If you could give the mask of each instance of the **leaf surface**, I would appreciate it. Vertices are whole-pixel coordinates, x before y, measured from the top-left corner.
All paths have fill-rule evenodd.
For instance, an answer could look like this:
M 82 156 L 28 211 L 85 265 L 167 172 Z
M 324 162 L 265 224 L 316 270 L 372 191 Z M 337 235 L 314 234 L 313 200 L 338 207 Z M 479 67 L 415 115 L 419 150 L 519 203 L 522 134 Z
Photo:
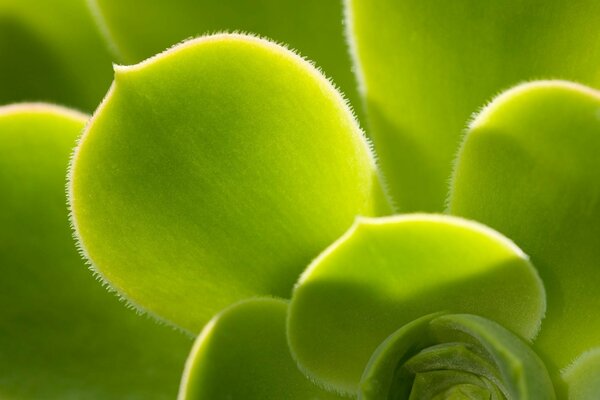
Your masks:
M 550 400 L 556 398 L 550 377 L 542 361 L 522 339 L 491 320 L 468 314 L 453 314 L 445 315 L 433 314 L 412 321 L 392 334 L 379 346 L 370 359 L 361 379 L 360 396 L 361 400 L 414 399 L 426 399 L 439 400 L 448 399 L 527 400 Z
M 393 196 L 402 211 L 442 211 L 453 160 L 464 128 L 472 113 L 499 92 L 525 80 L 538 79 L 567 79 L 598 87 L 600 83 L 600 42 L 597 38 L 600 24 L 600 3 L 596 0 L 565 1 L 529 0 L 503 0 L 499 1 L 459 0 L 436 2 L 416 0 L 347 0 L 349 33 L 368 114 L 369 134 L 373 139 Z
M 563 376 L 568 385 L 568 396 L 569 400 L 592 400 L 597 399 L 600 389 L 600 348 L 595 348 L 585 353 L 581 356 L 564 372 Z
M 289 352 L 285 331 L 287 303 L 280 300 L 263 298 L 243 301 L 228 308 L 215 316 L 198 337 L 187 362 L 179 396 L 180 400 L 226 400 L 235 399 L 254 400 L 277 399 L 302 400 L 310 399 L 321 400 L 343 399 L 337 395 L 321 390 L 307 379 L 298 369 Z
M 94 110 L 110 85 L 111 77 L 111 57 L 83 0 L 55 0 L 51 1 L 29 0 L 1 0 L 0 8 L 0 104 L 22 101 L 50 101 L 89 111 Z
M 530 255 L 539 272 L 547 291 L 548 308 L 541 332 L 535 343 L 538 352 L 555 371 L 564 368 L 580 354 L 600 344 L 600 264 L 600 124 L 600 93 L 583 86 L 561 81 L 541 81 L 518 86 L 502 94 L 480 113 L 471 125 L 457 160 L 449 209 L 451 213 L 483 222 L 511 238 Z
M 0 399 L 83 399 L 121 398 L 166 399 L 173 398 L 186 355 L 191 345 L 190 339 L 168 327 L 161 326 L 130 311 L 96 281 L 79 256 L 71 237 L 64 191 L 66 171 L 72 148 L 88 117 L 66 109 L 42 104 L 24 104 L 0 107 L 0 267 L 2 274 L 0 281 Z
M 138 65 L 117 68 L 114 85 L 87 128 L 74 158 L 71 180 L 71 202 L 77 233 L 89 258 L 103 277 L 136 305 L 195 333 L 218 311 L 238 301 L 260 295 L 290 296 L 293 284 L 308 262 L 351 225 L 356 215 L 380 215 L 390 212 L 369 148 L 357 124 L 338 92 L 315 68 L 295 54 L 268 41 L 244 35 L 222 34 L 189 41 Z
M 136 63 L 188 38 L 223 31 L 249 32 L 270 38 L 298 50 L 324 70 L 350 99 L 355 110 L 360 114 L 362 103 L 358 94 L 344 35 L 342 1 L 330 0 L 179 0 L 175 2 L 155 1 L 144 2 L 142 7 L 137 0 L 90 0 L 88 4 L 122 62 Z
M 537 333 L 545 307 L 544 290 L 535 270 L 526 257 L 512 242 L 482 225 L 452 217 L 416 214 L 376 219 L 361 219 L 340 239 L 319 256 L 304 273 L 294 291 L 289 311 L 288 334 L 291 350 L 302 369 L 320 383 L 350 394 L 356 393 L 363 370 L 376 347 L 396 330 L 415 319 L 434 312 L 473 313 L 494 320 L 529 340 Z

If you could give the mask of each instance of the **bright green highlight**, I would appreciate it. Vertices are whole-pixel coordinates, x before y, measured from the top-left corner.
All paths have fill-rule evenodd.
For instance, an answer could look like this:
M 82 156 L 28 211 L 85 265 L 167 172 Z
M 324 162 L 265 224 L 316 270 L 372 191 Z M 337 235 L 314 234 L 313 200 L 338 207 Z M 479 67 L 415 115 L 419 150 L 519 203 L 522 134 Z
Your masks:
M 552 383 L 543 363 L 524 341 L 506 329 L 494 322 L 478 316 L 466 314 L 439 315 L 433 314 L 412 321 L 389 336 L 374 352 L 363 374 L 360 387 L 360 400 L 412 399 L 433 400 L 465 399 L 472 400 L 548 400 L 555 399 Z
M 343 399 L 335 394 L 323 391 L 308 380 L 298 369 L 289 352 L 285 331 L 287 308 L 287 302 L 267 298 L 247 300 L 236 304 L 226 309 L 213 318 L 198 337 L 187 362 L 179 396 L 179 400 L 228 400 L 233 399 L 256 400 L 276 399 L 303 400 L 311 399 L 320 400 L 328 400 Z
M 559 78 L 577 81 L 594 86 L 600 85 L 600 42 L 597 38 L 600 24 L 600 3 L 596 0 L 564 1 L 526 0 L 481 1 L 477 0 L 427 1 L 417 0 L 346 0 L 349 16 L 349 36 L 355 55 L 362 92 L 366 102 L 370 134 L 373 139 L 393 196 L 402 211 L 442 211 L 453 159 L 465 126 L 471 115 L 500 91 L 525 80 Z
M 288 324 L 288 332 L 291 350 L 303 370 L 323 384 L 347 393 L 355 393 L 363 370 L 376 347 L 398 328 L 426 314 L 442 311 L 477 314 L 496 321 L 530 340 L 537 333 L 545 308 L 544 290 L 535 270 L 526 257 L 513 243 L 485 226 L 458 218 L 436 215 L 415 214 L 377 219 L 361 219 L 340 239 L 317 258 L 303 275 L 293 293 Z
M 548 311 L 541 332 L 535 343 L 537 351 L 554 371 L 564 368 L 583 352 L 600 345 L 600 223 L 600 92 L 576 84 L 559 81 L 543 81 L 521 85 L 502 94 L 480 113 L 471 125 L 457 161 L 449 210 L 454 214 L 478 220 L 498 230 L 512 239 L 527 252 L 538 269 L 547 291 Z
M 50 101 L 90 111 L 94 110 L 110 85 L 111 77 L 111 58 L 89 12 L 84 0 L 1 0 L 0 8 L 0 105 L 17 101 Z
M 600 346 L 585 353 L 580 357 L 564 372 L 563 377 L 568 385 L 568 396 L 569 400 L 596 400 L 600 391 Z
M 79 256 L 73 244 L 65 199 L 65 176 L 72 148 L 88 117 L 70 110 L 44 104 L 22 104 L 0 107 L 0 253 L 2 276 L 0 282 L 0 399 L 40 399 L 123 398 L 168 399 L 175 396 L 184 360 L 191 344 L 189 339 L 167 327 L 159 326 L 127 309 L 96 281 Z
M 136 63 L 188 38 L 225 31 L 251 32 L 290 46 L 311 60 L 339 85 L 359 112 L 363 103 L 359 98 L 343 31 L 343 5 L 341 0 L 178 0 L 174 3 L 163 1 L 147 1 L 142 4 L 136 0 L 89 0 L 88 3 L 107 39 L 122 62 Z
M 292 52 L 265 40 L 243 35 L 223 34 L 190 41 L 137 65 L 116 68 L 115 83 L 89 125 L 75 154 L 70 187 L 74 221 L 81 244 L 96 270 L 132 303 L 195 333 L 215 314 L 232 303 L 259 295 L 290 296 L 293 284 L 309 262 L 351 225 L 356 215 L 382 215 L 390 212 L 370 150 L 356 122 L 339 93 L 314 67 Z

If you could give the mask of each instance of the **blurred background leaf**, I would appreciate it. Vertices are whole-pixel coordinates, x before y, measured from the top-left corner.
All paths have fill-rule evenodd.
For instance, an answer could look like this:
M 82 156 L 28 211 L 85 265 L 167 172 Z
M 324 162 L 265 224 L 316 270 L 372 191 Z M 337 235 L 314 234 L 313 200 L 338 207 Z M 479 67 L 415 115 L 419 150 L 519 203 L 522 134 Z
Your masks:
M 95 279 L 82 260 L 73 243 L 65 199 L 65 173 L 72 147 L 88 116 L 53 106 L 38 104 L 13 105 L 0 108 L 0 254 L 0 399 L 87 399 L 91 398 L 172 399 L 176 394 L 185 358 L 191 346 L 191 339 L 169 327 L 161 326 L 125 307 Z
M 55 0 L 51 1 L 29 0 L 0 0 L 0 104 L 23 101 L 42 101 L 58 103 L 89 112 L 94 110 L 108 89 L 112 78 L 111 57 L 84 1 L 80 0 Z
M 581 356 L 564 372 L 563 376 L 569 386 L 569 390 L 568 395 L 570 400 L 596 400 L 600 391 L 600 347 L 587 351 Z
M 500 91 L 526 80 L 560 78 L 595 86 L 600 85 L 600 41 L 597 36 L 600 23 L 600 2 L 596 0 L 565 1 L 531 0 L 506 0 L 492 1 L 470 0 L 436 1 L 408 0 L 346 0 L 349 13 L 349 37 L 355 53 L 362 93 L 366 100 L 369 130 L 393 196 L 401 211 L 442 211 L 452 167 L 452 161 L 470 116 Z
M 344 35 L 342 0 L 179 0 L 169 1 L 151 0 L 142 2 L 138 0 L 89 0 L 90 7 L 118 59 L 125 64 L 136 63 L 188 38 L 224 31 L 237 31 L 254 33 L 288 45 L 316 63 L 335 83 L 349 99 L 357 113 L 361 114 L 362 104 L 358 94 Z

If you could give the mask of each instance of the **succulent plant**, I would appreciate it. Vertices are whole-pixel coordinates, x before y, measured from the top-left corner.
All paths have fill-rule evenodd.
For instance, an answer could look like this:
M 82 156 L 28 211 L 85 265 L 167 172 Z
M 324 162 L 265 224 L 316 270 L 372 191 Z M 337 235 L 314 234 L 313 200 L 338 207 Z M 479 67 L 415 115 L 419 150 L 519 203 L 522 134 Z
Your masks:
M 548 399 L 593 400 L 600 397 L 600 96 L 599 3 L 591 0 L 569 2 L 460 0 L 436 5 L 410 0 L 348 0 L 343 3 L 295 0 L 154 2 L 61 0 L 51 6 L 41 1 L 4 0 L 0 5 L 0 66 L 0 176 L 0 261 L 5 273 L 0 285 L 0 397 L 11 399 L 171 399 L 236 400 L 383 399 Z M 115 75 L 110 86 L 110 61 Z

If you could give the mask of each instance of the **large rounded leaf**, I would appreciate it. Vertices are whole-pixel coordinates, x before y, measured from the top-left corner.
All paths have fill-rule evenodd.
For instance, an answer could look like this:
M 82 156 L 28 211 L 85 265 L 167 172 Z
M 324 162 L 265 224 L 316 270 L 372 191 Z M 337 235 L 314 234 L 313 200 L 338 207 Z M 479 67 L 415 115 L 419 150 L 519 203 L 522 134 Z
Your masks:
M 70 152 L 88 117 L 62 108 L 39 104 L 26 104 L 0 108 L 0 255 L 0 399 L 88 399 L 121 398 L 166 399 L 173 398 L 186 355 L 191 344 L 189 339 L 167 327 L 158 325 L 126 308 L 96 281 L 77 253 L 71 236 L 64 193 L 65 178 Z
M 390 211 L 368 145 L 340 95 L 314 67 L 295 54 L 271 42 L 247 36 L 223 34 L 189 41 L 136 66 L 117 67 L 114 85 L 90 123 L 75 154 L 71 180 L 71 201 L 76 229 L 82 245 L 97 271 L 133 303 L 196 333 L 216 312 L 233 303 L 256 295 L 290 296 L 293 284 L 309 261 L 350 226 L 356 215 L 376 215 Z
M 1 0 L 0 8 L 0 104 L 18 101 L 51 101 L 91 111 L 96 108 L 111 83 L 111 58 L 89 12 L 84 0 Z
M 360 400 L 419 399 L 441 400 L 446 399 L 529 400 L 550 400 L 556 398 L 550 377 L 543 363 L 525 342 L 498 324 L 475 315 L 463 314 L 437 315 L 433 314 L 412 321 L 392 334 L 379 346 L 370 359 L 361 379 Z
M 253 299 L 238 303 L 221 312 L 209 322 L 198 337 L 187 362 L 179 396 L 180 400 L 264 400 L 271 399 L 304 400 L 310 399 L 321 400 L 343 399 L 334 394 L 326 392 L 320 389 L 307 379 L 298 369 L 289 352 L 285 332 L 287 305 L 284 301 L 273 299 Z
M 352 72 L 350 59 L 343 33 L 342 0 L 201 0 L 149 1 L 142 3 L 136 0 L 90 0 L 88 2 L 105 34 L 123 63 L 136 63 L 188 38 L 220 31 L 239 31 L 250 32 L 268 37 L 297 49 L 305 56 L 316 62 L 335 82 L 350 99 L 354 107 L 360 109 L 362 104 L 357 94 L 356 82 Z
M 564 1 L 534 0 L 454 0 L 450 1 L 394 0 L 346 0 L 349 18 L 349 36 L 353 45 L 367 108 L 370 130 L 393 196 L 402 210 L 415 211 L 442 211 L 452 162 L 465 125 L 471 114 L 500 91 L 525 80 L 558 78 L 569 79 L 592 85 L 600 85 L 600 42 L 597 38 L 600 24 L 600 2 L 596 0 Z
M 450 204 L 450 212 L 486 223 L 511 238 L 530 255 L 544 282 L 548 297 L 547 315 L 536 344 L 539 352 L 558 369 L 566 367 L 575 357 L 592 347 L 600 345 L 600 185 L 600 92 L 575 84 L 557 81 L 521 85 L 501 95 L 478 115 L 472 124 L 458 158 Z
M 341 238 L 315 260 L 301 278 L 293 293 L 288 324 L 288 334 L 292 352 L 302 368 L 312 377 L 323 384 L 347 393 L 355 393 L 363 370 L 376 347 L 389 335 L 404 325 L 429 313 L 442 311 L 474 313 L 489 318 L 529 339 L 536 335 L 545 307 L 544 290 L 535 270 L 526 257 L 512 242 L 484 226 L 457 218 L 432 215 L 408 215 L 378 219 L 361 219 Z

